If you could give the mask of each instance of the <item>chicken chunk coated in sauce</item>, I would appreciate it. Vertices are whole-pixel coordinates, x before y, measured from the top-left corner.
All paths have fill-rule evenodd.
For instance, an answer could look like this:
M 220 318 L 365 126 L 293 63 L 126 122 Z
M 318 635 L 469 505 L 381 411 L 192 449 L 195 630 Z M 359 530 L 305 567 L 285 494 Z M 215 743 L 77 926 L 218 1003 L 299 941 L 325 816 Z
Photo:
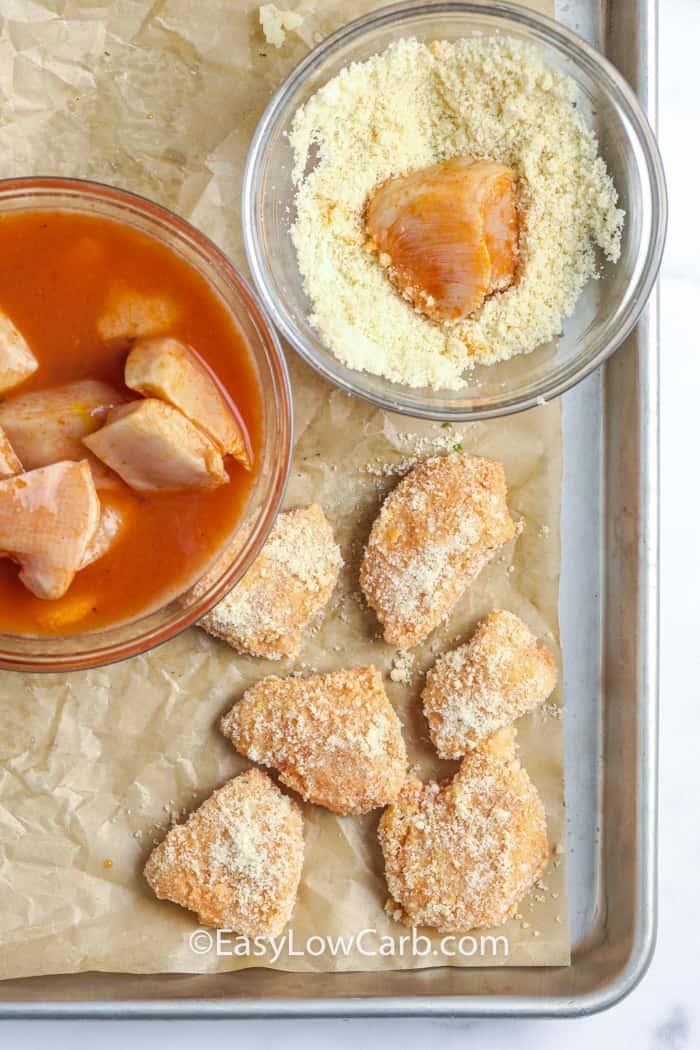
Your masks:
M 158 399 L 148 398 L 112 409 L 104 427 L 84 439 L 84 445 L 117 474 L 132 488 L 143 491 L 166 491 L 190 487 L 209 488 L 224 484 L 229 480 L 219 451 L 207 437 L 178 410 Z
M 37 370 L 38 363 L 25 339 L 7 315 L 0 311 L 0 393 L 10 390 L 20 384 Z
M 167 336 L 138 341 L 128 355 L 125 367 L 125 381 L 127 386 L 146 397 L 157 397 L 172 405 L 203 430 L 224 455 L 232 455 L 247 469 L 251 469 L 251 458 L 243 432 L 231 405 L 216 380 L 197 354 L 179 340 Z
M 123 402 L 123 396 L 109 384 L 98 380 L 86 379 L 45 389 L 12 396 L 0 405 L 0 423 L 17 455 L 26 470 L 30 470 L 63 460 L 77 460 L 90 459 L 82 442 L 83 437 L 97 430 L 103 423 L 110 409 Z M 98 483 L 104 472 L 98 471 Z
M 100 516 L 100 504 L 88 462 L 63 461 L 0 481 L 0 549 L 20 566 L 20 580 L 38 598 L 57 599 L 65 594 L 82 563 L 87 549 L 96 531 Z

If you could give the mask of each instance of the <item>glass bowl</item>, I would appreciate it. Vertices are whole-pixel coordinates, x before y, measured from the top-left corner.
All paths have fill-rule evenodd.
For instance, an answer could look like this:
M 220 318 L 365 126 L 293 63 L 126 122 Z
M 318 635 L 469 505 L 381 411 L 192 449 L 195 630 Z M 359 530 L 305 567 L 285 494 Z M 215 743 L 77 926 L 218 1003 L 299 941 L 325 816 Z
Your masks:
M 129 192 L 92 182 L 74 179 L 34 177 L 0 181 L 0 215 L 26 210 L 70 211 L 101 216 L 145 233 L 177 253 L 204 278 L 222 300 L 249 347 L 260 388 L 262 411 L 262 443 L 259 469 L 236 527 L 229 540 L 234 559 L 221 559 L 185 591 L 154 612 L 113 627 L 95 632 L 59 637 L 35 637 L 0 634 L 0 668 L 30 671 L 62 671 L 99 666 L 143 652 L 170 638 L 202 617 L 239 581 L 262 546 L 274 522 L 286 486 L 291 454 L 292 413 L 289 377 L 276 334 L 246 282 L 222 252 L 209 239 L 172 212 Z
M 320 43 L 293 71 L 269 103 L 259 123 L 249 151 L 243 186 L 242 215 L 245 246 L 252 275 L 266 309 L 291 346 L 322 376 L 345 391 L 387 410 L 434 420 L 460 421 L 502 416 L 540 404 L 563 393 L 597 367 L 622 343 L 637 321 L 655 281 L 662 254 L 666 224 L 666 195 L 661 161 L 652 132 L 633 92 L 613 66 L 578 36 L 546 17 L 507 3 L 437 2 L 394 5 L 351 23 Z M 322 342 L 308 321 L 310 304 L 304 291 L 289 230 L 294 211 L 294 195 L 290 175 L 293 154 L 287 137 L 295 112 L 314 92 L 349 63 L 365 60 L 401 37 L 450 40 L 499 32 L 536 45 L 543 60 L 573 78 L 579 89 L 579 108 L 588 126 L 594 129 L 626 214 L 620 262 L 606 266 L 601 280 L 589 281 L 559 340 L 496 365 L 477 366 L 465 376 L 469 384 L 458 391 L 415 389 L 346 367 Z

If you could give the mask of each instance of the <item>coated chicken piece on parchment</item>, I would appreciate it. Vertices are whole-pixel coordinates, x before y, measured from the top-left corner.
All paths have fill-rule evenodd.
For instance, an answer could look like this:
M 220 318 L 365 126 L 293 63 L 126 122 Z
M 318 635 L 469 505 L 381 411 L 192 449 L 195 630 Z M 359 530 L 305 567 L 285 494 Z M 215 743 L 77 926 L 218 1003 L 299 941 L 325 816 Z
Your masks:
M 342 815 L 359 815 L 386 804 L 396 797 L 406 776 L 407 758 L 398 718 L 386 694 L 379 671 L 370 666 L 302 677 L 268 677 L 246 691 L 241 699 L 221 722 L 222 731 L 245 757 L 278 770 L 282 783 L 300 793 L 304 799 Z
M 302 870 L 304 844 L 302 815 L 298 804 L 282 792 L 265 772 L 251 769 L 234 778 L 215 791 L 183 824 L 173 827 L 149 856 L 144 869 L 146 879 L 158 898 L 168 900 L 197 913 L 200 923 L 235 931 L 249 937 L 271 937 L 279 935 L 291 918 Z
M 331 525 L 320 506 L 312 504 L 290 510 L 280 514 L 262 550 L 242 580 L 198 623 L 207 633 L 225 641 L 239 652 L 269 659 L 281 659 L 298 655 L 307 629 L 326 606 L 336 584 L 343 562 Z
M 508 511 L 504 466 L 494 461 L 461 453 L 451 453 L 426 460 L 409 473 L 386 498 L 371 531 L 361 566 L 360 583 L 368 603 L 383 625 L 385 641 L 401 649 L 411 648 L 427 636 L 452 610 L 466 588 L 500 547 L 515 536 L 516 527 Z
M 431 738 L 441 758 L 454 759 L 462 756 L 484 739 L 543 703 L 555 688 L 558 675 L 553 656 L 537 640 L 528 627 L 519 617 L 505 610 L 495 610 L 483 619 L 468 642 L 442 655 L 428 672 L 422 698 Z
M 516 756 L 514 731 L 507 727 L 490 738 L 464 759 L 452 780 L 425 784 L 413 777 L 407 780 L 396 802 L 388 807 L 379 824 L 379 839 L 385 861 L 385 873 L 391 898 L 385 909 L 397 921 L 416 926 L 429 926 L 441 932 L 460 932 L 491 925 L 499 925 L 515 913 L 519 902 L 544 871 L 549 852 L 544 808 L 536 788 Z

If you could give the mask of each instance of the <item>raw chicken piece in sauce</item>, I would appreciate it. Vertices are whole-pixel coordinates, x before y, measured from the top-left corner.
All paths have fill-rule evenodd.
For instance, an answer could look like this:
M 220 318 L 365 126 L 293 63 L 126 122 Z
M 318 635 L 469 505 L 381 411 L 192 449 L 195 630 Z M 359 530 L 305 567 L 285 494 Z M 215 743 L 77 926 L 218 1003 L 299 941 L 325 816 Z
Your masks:
M 102 506 L 99 522 L 92 538 L 88 545 L 80 565 L 81 569 L 103 557 L 113 547 L 117 540 L 121 536 L 126 525 L 124 512 L 116 507 L 112 506 Z
M 0 310 L 0 393 L 9 390 L 21 383 L 37 370 L 39 364 L 24 338 L 9 318 Z
M 166 294 L 145 294 L 118 282 L 112 286 L 106 300 L 104 311 L 97 321 L 97 329 L 99 337 L 106 342 L 148 337 L 162 333 L 177 320 L 180 312 L 177 304 Z
M 108 384 L 98 380 L 88 379 L 15 396 L 0 404 L 0 423 L 25 470 L 31 470 L 64 460 L 79 460 L 90 459 L 82 442 L 83 437 L 98 429 L 103 423 L 110 409 L 124 400 L 121 394 Z M 99 463 L 94 465 L 98 467 L 98 484 L 106 473 Z
M 173 490 L 190 487 L 209 488 L 224 484 L 229 480 L 219 451 L 204 433 L 175 408 L 157 399 L 148 398 L 117 407 L 108 414 L 105 427 L 84 438 L 85 445 L 132 488 L 143 491 Z
M 87 549 L 96 531 L 100 516 L 100 504 L 88 462 L 63 461 L 0 481 L 0 550 L 20 565 L 20 579 L 33 594 L 42 599 L 58 599 L 66 593 L 77 570 L 81 567 Z
M 224 455 L 231 454 L 249 471 L 253 465 L 243 432 L 228 401 L 214 378 L 198 356 L 179 340 L 167 336 L 138 341 L 127 357 L 125 372 L 126 385 L 144 396 L 161 398 L 177 409 L 203 430 Z
M 23 466 L 3 428 L 0 425 L 0 478 L 8 478 L 20 473 L 23 471 Z
M 371 250 L 377 250 L 391 280 L 414 307 L 437 322 L 455 322 L 465 318 L 480 308 L 488 295 L 504 290 L 513 282 L 517 265 L 518 237 L 515 174 L 509 167 L 489 161 L 472 162 L 469 158 L 456 157 L 420 171 L 388 180 L 377 189 L 367 207 L 367 226 Z

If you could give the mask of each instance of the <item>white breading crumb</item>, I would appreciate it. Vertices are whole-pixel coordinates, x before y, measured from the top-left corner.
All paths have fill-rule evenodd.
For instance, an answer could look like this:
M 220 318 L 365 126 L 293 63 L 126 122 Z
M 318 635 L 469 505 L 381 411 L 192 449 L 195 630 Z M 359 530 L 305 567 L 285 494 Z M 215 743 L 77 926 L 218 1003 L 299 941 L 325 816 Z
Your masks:
M 597 141 L 575 108 L 576 88 L 572 80 L 542 62 L 534 48 L 507 37 L 425 43 L 403 38 L 378 55 L 344 68 L 296 113 L 290 137 L 293 150 L 296 216 L 291 232 L 305 286 L 313 305 L 309 319 L 325 342 L 345 364 L 411 386 L 456 389 L 464 385 L 463 373 L 475 359 L 488 364 L 533 349 L 560 333 L 563 320 L 571 314 L 584 283 L 597 273 L 596 247 L 613 263 L 619 256 L 623 214 L 617 207 L 617 194 L 598 151 Z M 475 316 L 452 327 L 434 323 L 419 314 L 394 290 L 376 259 L 365 250 L 364 213 L 368 197 L 384 179 L 425 167 L 457 154 L 495 160 L 514 168 L 521 186 L 521 271 L 514 287 L 489 299 Z
M 268 861 L 266 846 L 268 830 L 260 823 L 256 822 L 256 809 L 247 798 L 237 807 L 232 809 L 225 817 L 225 830 L 219 837 L 212 840 L 206 855 L 206 865 L 208 870 L 215 870 L 217 866 L 222 867 L 233 873 L 245 876 L 253 880 L 261 880 L 265 874 L 265 866 Z
M 381 478 L 405 475 L 428 456 L 463 450 L 462 433 L 454 429 L 452 424 L 436 424 L 432 431 L 424 433 L 397 430 L 393 422 L 388 418 L 384 425 L 385 436 L 404 455 L 400 460 L 391 462 L 381 459 L 376 459 L 365 464 L 359 468 L 362 473 Z
M 392 665 L 389 676 L 392 681 L 406 685 L 411 685 L 415 657 L 414 654 L 404 651 L 399 651 L 395 655 L 392 661 Z
M 266 41 L 278 48 L 284 44 L 287 32 L 297 30 L 303 22 L 304 17 L 293 11 L 279 9 L 273 4 L 267 4 L 260 7 L 259 12 L 259 19 Z

